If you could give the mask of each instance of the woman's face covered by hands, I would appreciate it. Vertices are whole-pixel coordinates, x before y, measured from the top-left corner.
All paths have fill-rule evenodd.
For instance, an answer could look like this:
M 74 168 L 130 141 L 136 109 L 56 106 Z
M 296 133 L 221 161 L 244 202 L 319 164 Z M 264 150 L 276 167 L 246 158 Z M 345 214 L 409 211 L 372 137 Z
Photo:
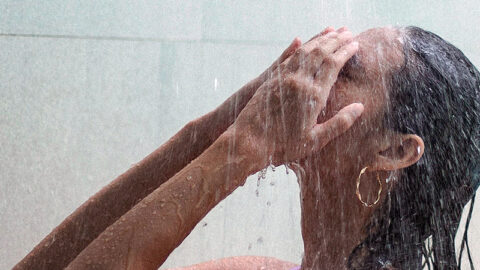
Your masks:
M 297 49 L 295 53 L 282 63 L 278 67 L 256 92 L 237 119 L 231 130 L 241 130 L 243 134 L 240 141 L 244 143 L 252 142 L 244 149 L 250 149 L 263 167 L 271 163 L 278 165 L 294 161 L 303 158 L 320 149 L 334 138 L 347 130 L 363 111 L 363 104 L 348 104 L 329 119 L 321 123 L 317 123 L 317 119 L 321 110 L 325 108 L 326 102 L 339 71 L 345 63 L 358 49 L 358 42 L 352 41 L 352 33 L 345 29 L 333 30 L 327 29 Z

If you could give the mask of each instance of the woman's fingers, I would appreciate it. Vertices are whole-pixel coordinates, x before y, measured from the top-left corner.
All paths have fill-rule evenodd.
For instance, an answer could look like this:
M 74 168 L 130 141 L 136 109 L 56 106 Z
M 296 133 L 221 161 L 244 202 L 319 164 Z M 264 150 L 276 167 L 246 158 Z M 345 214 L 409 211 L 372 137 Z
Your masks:
M 341 32 L 349 30 L 348 29 L 348 28 L 344 26 L 344 27 L 339 28 L 337 31 L 337 32 L 341 33 Z
M 321 50 L 322 56 L 327 56 L 333 53 L 339 49 L 342 46 L 346 44 L 351 42 L 353 38 L 353 36 L 352 32 L 351 32 L 347 30 L 341 32 L 337 32 L 338 34 L 333 38 L 326 38 L 327 36 L 323 39 L 318 42 L 321 42 L 321 46 L 324 50 Z
M 272 75 L 290 56 L 295 53 L 296 50 L 301 47 L 302 43 L 300 39 L 297 36 L 291 43 L 283 52 L 278 59 L 274 61 L 270 67 L 265 71 L 261 77 L 262 77 L 264 82 L 266 80 L 270 78 L 271 78 Z
M 358 42 L 353 42 L 347 44 L 343 46 L 334 53 L 330 55 L 324 59 L 322 64 L 318 71 L 314 76 L 313 84 L 316 89 L 318 89 L 317 94 L 320 101 L 321 108 L 318 109 L 323 109 L 330 94 L 331 89 L 333 85 L 336 81 L 339 73 L 341 69 L 345 64 L 358 50 Z
M 328 27 L 317 35 L 313 37 L 296 50 L 296 54 L 291 57 L 288 62 L 287 68 L 293 71 L 297 70 L 299 66 L 304 66 L 307 64 L 305 60 L 313 58 L 312 56 L 309 56 L 313 50 L 318 49 L 322 47 L 322 40 L 331 38 L 335 38 L 338 34 L 337 30 L 336 32 L 333 27 Z M 322 57 L 315 57 L 314 61 L 321 63 Z
M 337 37 L 339 33 L 343 32 L 342 28 L 343 29 L 347 28 L 343 27 L 336 31 L 331 27 L 327 27 L 326 29 L 319 34 L 310 39 L 310 40 L 303 45 L 304 49 L 306 53 L 309 53 L 314 49 L 321 45 L 322 45 L 322 41 L 323 41 L 327 38 Z
M 329 36 L 331 33 L 327 34 L 322 38 L 318 40 L 315 48 L 310 52 L 309 57 L 310 61 L 308 61 L 308 72 L 313 75 L 319 70 L 321 66 L 324 61 L 328 61 L 331 56 L 344 45 L 352 42 L 353 36 L 350 31 L 346 31 Z
M 307 42 L 307 43 L 313 40 L 314 39 L 315 39 L 330 32 L 332 32 L 336 30 L 331 26 L 329 26 L 326 28 L 320 33 L 314 36 L 310 39 Z
M 323 51 L 323 45 L 324 47 L 326 41 L 329 40 L 337 39 L 337 38 L 339 34 L 337 31 L 333 31 L 321 36 L 316 37 L 318 38 L 313 39 L 309 42 L 304 44 L 300 49 L 300 51 L 303 51 L 305 55 L 307 55 L 311 53 L 311 52 L 315 50 L 315 54 L 320 48 L 320 51 Z
M 289 57 L 302 45 L 301 40 L 297 37 L 296 37 L 289 46 L 282 54 L 277 61 L 278 65 L 279 64 L 283 62 Z
M 319 36 L 306 43 L 296 50 L 296 52 L 289 61 L 288 68 L 293 71 L 303 67 L 307 74 L 315 75 L 322 65 L 323 61 L 329 57 L 346 44 L 350 44 L 353 38 L 353 34 L 345 28 L 342 28 L 341 31 L 334 31 L 328 32 L 324 35 Z
M 305 49 L 306 53 L 310 53 L 320 57 L 324 57 L 336 51 L 340 47 L 344 44 L 349 42 L 353 39 L 353 35 L 349 30 L 345 30 L 340 32 L 338 31 L 330 32 L 311 41 L 311 42 L 307 43 L 303 46 Z
M 310 134 L 309 143 L 311 148 L 313 152 L 320 150 L 322 148 L 332 140 L 342 134 L 349 129 L 362 113 L 364 109 L 363 104 L 359 103 L 354 103 L 345 107 L 341 110 L 334 116 L 330 119 L 323 123 L 315 125 L 315 127 L 311 130 Z
M 322 91 L 322 98 L 328 98 L 329 92 L 331 88 L 337 79 L 338 74 L 347 61 L 358 51 L 358 42 L 350 42 L 352 43 L 345 44 L 334 53 L 325 58 L 319 71 L 315 74 L 314 83 L 315 86 L 323 90 L 328 89 L 328 91 Z

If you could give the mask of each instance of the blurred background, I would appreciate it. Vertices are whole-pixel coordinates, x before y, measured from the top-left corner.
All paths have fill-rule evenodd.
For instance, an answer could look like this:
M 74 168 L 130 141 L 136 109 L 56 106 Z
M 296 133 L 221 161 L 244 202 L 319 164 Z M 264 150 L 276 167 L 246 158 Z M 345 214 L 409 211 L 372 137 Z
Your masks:
M 8 269 L 26 255 L 40 240 L 90 196 L 162 144 L 188 122 L 212 110 L 234 92 L 269 66 L 297 35 L 304 42 L 330 24 L 335 27 L 348 26 L 355 34 L 373 27 L 388 25 L 416 25 L 438 34 L 461 49 L 476 66 L 480 68 L 480 6 L 476 0 L 461 1 L 457 0 L 406 0 L 402 1 L 384 0 L 230 1 L 200 0 L 126 1 L 56 0 L 42 1 L 0 0 L 0 269 Z M 275 171 L 269 170 L 266 178 L 259 181 L 256 175 L 207 215 L 180 247 L 174 251 L 162 268 L 187 265 L 218 258 L 242 255 L 271 256 L 300 264 L 303 250 L 300 228 L 299 190 L 295 175 L 280 166 Z M 469 233 L 475 263 L 480 266 L 480 208 L 474 214 Z

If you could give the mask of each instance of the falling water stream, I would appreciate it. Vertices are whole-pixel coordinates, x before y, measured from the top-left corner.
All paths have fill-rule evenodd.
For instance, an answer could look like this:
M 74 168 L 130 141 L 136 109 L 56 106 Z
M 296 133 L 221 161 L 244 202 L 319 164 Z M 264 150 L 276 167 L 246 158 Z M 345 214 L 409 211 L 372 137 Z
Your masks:
M 25 2 L 2 0 L 0 6 L 0 190 L 0 269 L 10 269 L 84 202 L 95 203 L 90 197 L 121 175 L 140 168 L 141 161 L 186 126 L 212 111 L 239 89 L 263 72 L 297 36 L 305 43 L 329 25 L 337 29 L 346 25 L 355 36 L 360 35 L 360 51 L 341 69 L 317 124 L 326 122 L 351 103 L 362 102 L 366 110 L 352 128 L 307 158 L 280 161 L 279 169 L 270 157 L 267 167 L 250 176 L 245 183 L 207 214 L 160 268 L 167 269 L 233 256 L 267 256 L 298 265 L 311 262 L 311 269 L 322 269 L 322 262 L 343 260 L 353 269 L 398 266 L 405 269 L 449 269 L 461 258 L 461 269 L 480 269 L 480 220 L 474 196 L 479 185 L 480 77 L 475 67 L 480 67 L 480 38 L 476 25 L 480 25 L 480 15 L 477 1 L 339 1 L 217 1 L 211 0 L 136 2 L 124 0 L 108 3 L 89 1 L 61 1 Z M 179 225 L 186 222 L 179 203 L 163 200 L 151 215 L 156 217 L 162 208 L 172 208 Z M 284 138 L 291 129 L 285 107 L 280 107 L 282 132 L 265 136 Z M 89 219 L 76 222 L 79 244 L 96 223 Z M 187 136 L 191 142 L 204 142 L 218 130 L 211 124 L 206 135 L 196 130 Z M 162 163 L 159 175 L 147 174 L 138 178 L 132 187 L 148 186 L 144 180 L 149 177 L 160 179 L 170 169 Z M 193 205 L 198 211 L 208 200 L 210 192 L 204 178 L 200 185 L 203 193 Z M 305 115 L 316 105 L 313 101 L 299 109 L 298 126 L 306 125 Z M 189 153 L 171 150 L 164 161 L 185 158 Z M 74 245 L 57 243 L 62 237 L 53 235 L 42 247 Z M 114 217 L 108 208 L 96 207 L 96 217 Z M 282 104 L 288 104 L 287 91 L 281 88 L 277 96 Z M 186 188 L 171 196 L 180 201 L 189 192 Z M 265 131 L 272 128 L 272 119 L 263 119 Z M 365 32 L 370 28 L 390 26 L 381 31 Z M 238 110 L 240 99 L 228 108 Z M 272 103 L 277 92 L 272 91 L 268 97 Z M 113 205 L 122 205 L 120 193 Z M 275 105 L 266 101 L 265 110 Z M 279 72 L 266 76 L 273 80 Z M 235 140 L 229 153 L 239 144 Z M 378 192 L 381 199 L 374 205 Z M 403 28 L 410 25 L 422 28 Z

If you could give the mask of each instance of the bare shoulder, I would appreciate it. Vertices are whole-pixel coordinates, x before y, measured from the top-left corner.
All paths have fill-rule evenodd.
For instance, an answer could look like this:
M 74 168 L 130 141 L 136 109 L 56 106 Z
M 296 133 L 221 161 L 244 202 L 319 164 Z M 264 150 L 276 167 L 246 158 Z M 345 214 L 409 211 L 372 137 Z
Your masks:
M 274 258 L 270 257 L 252 256 L 240 256 L 236 257 L 232 257 L 210 261 L 189 266 L 180 268 L 172 268 L 167 270 L 235 270 L 247 270 L 252 269 L 258 270 L 262 269 L 269 270 L 289 270 L 299 265 L 293 263 L 284 261 Z

